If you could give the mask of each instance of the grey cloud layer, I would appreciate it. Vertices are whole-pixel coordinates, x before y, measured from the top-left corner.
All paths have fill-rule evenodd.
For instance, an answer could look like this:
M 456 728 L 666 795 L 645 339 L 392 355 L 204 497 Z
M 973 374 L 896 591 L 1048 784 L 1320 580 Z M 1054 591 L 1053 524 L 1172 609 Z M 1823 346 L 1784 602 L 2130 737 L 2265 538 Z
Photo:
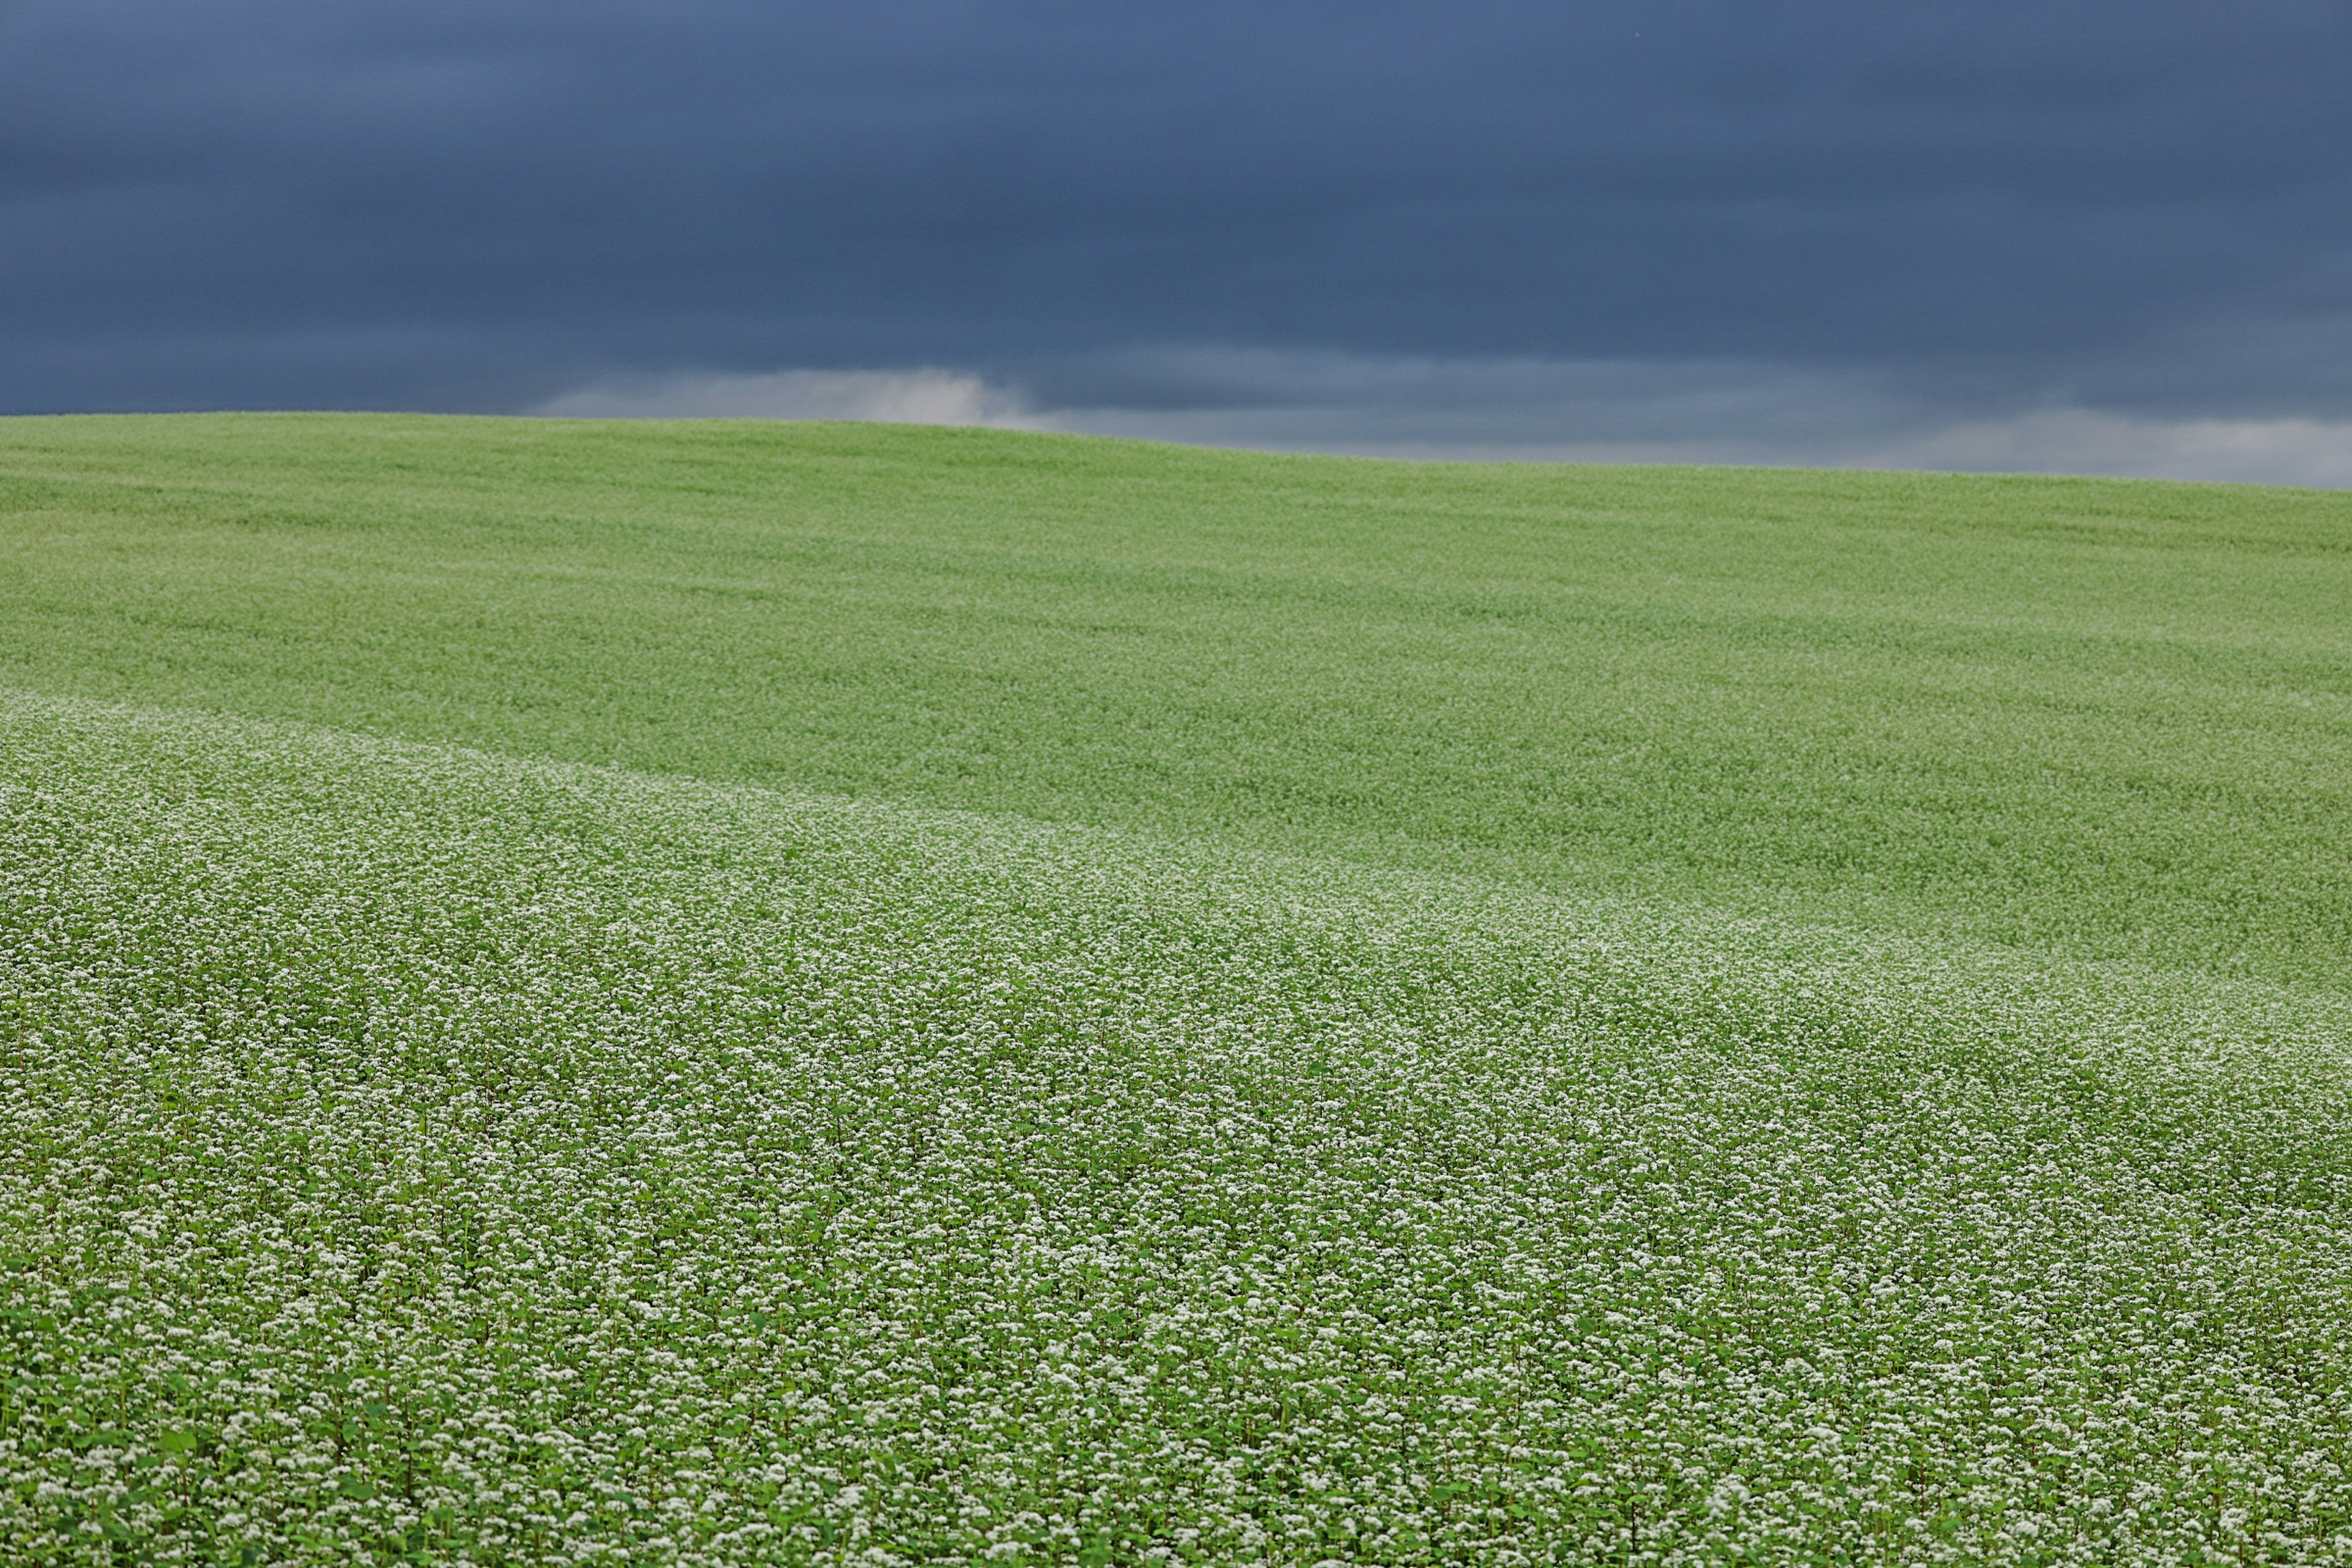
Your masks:
M 2141 416 L 2061 405 L 1977 416 L 1891 391 L 1874 376 L 1720 362 L 1437 361 L 1339 354 L 1198 349 L 1119 356 L 1092 375 L 1106 401 L 1065 398 L 1051 405 L 971 373 L 946 369 L 613 376 L 573 390 L 530 411 L 555 417 L 706 417 L 877 420 L 1098 434 L 1231 447 L 1465 460 L 1720 463 L 2105 474 L 2352 488 L 2352 419 Z
M 1854 389 L 1959 422 L 2086 409 L 2133 421 L 2343 419 L 2352 402 L 2352 13 L 2337 3 L 1990 5 L 385 5 L 16 4 L 0 23 L 0 408 L 291 405 L 517 408 L 623 377 L 950 368 L 1043 407 L 1114 408 L 1203 421 L 1249 402 L 1247 355 L 1419 379 L 1420 419 L 1483 405 L 1486 440 L 1513 446 L 1491 389 L 1529 365 L 1612 366 L 1654 381 L 1748 366 L 1693 397 L 1738 400 L 1759 376 L 1870 422 Z M 1445 389 L 1446 365 L 1479 365 L 1475 397 Z M 1379 387 L 1315 405 L 1384 407 Z M 1216 360 L 1216 374 L 1180 374 L 1185 354 Z M 1594 438 L 1672 439 L 1664 426 Z

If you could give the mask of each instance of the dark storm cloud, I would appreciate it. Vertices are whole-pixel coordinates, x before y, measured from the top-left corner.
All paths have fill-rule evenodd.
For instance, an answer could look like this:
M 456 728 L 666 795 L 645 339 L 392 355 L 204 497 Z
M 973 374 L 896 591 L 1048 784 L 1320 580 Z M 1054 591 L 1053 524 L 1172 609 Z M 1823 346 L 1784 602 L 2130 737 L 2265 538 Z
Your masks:
M 948 365 L 1019 390 L 1034 407 L 1192 408 L 1310 398 L 1336 363 L 1748 365 L 1756 384 L 1832 381 L 1961 417 L 2061 403 L 2151 417 L 2338 418 L 2352 414 L 2352 7 L 2330 4 L 1394 5 L 552 5 L 16 4 L 0 7 L 0 408 L 351 404 L 519 408 L 604 376 Z M 1421 377 L 1426 398 L 1486 403 L 1449 374 Z M 1322 366 L 1287 392 L 1266 384 L 1275 363 Z

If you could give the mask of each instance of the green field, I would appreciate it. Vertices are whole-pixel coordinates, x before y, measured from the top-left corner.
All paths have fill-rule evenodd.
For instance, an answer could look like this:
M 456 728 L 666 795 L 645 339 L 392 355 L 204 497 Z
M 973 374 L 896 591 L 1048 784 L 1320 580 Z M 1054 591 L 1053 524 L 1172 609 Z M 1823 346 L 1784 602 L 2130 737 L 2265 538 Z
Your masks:
M 998 433 L 856 426 L 249 416 L 0 421 L 0 1562 L 2347 1563 L 2352 1551 L 2352 495 L 2160 483 L 1769 471 L 1397 465 Z

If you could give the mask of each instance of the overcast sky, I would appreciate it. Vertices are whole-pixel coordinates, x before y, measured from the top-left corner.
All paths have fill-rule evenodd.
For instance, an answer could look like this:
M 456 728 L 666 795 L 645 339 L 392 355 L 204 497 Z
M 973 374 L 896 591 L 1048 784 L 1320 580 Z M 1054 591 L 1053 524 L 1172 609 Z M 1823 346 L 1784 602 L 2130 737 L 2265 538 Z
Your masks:
M 1614 457 L 2150 473 L 2352 485 L 2352 3 L 2095 3 L 1616 4 L 855 4 L 141 3 L 0 0 L 0 411 L 332 407 L 899 417 L 1095 430 L 1228 444 L 1440 456 Z

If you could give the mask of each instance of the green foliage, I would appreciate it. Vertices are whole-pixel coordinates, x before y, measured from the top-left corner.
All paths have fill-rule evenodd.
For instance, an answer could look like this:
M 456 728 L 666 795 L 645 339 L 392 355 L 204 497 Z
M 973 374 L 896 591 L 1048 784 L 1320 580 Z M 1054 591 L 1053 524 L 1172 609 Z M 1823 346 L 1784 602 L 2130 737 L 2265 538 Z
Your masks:
M 950 432 L 276 419 L 16 422 L 1 428 L 0 1039 L 0 1561 L 89 1563 L 2340 1563 L 2352 1554 L 2352 1005 L 2340 982 L 2346 851 L 2325 828 L 2343 790 L 2342 498 L 2212 489 L 1791 474 L 1427 469 Z
M 41 689 L 258 714 L 519 753 L 1187 835 L 1601 892 L 2334 985 L 2352 948 L 2351 496 L 2219 486 L 1806 472 L 1433 466 L 1227 453 L 992 432 L 736 424 L 670 426 L 331 416 L 0 421 L 0 680 Z

